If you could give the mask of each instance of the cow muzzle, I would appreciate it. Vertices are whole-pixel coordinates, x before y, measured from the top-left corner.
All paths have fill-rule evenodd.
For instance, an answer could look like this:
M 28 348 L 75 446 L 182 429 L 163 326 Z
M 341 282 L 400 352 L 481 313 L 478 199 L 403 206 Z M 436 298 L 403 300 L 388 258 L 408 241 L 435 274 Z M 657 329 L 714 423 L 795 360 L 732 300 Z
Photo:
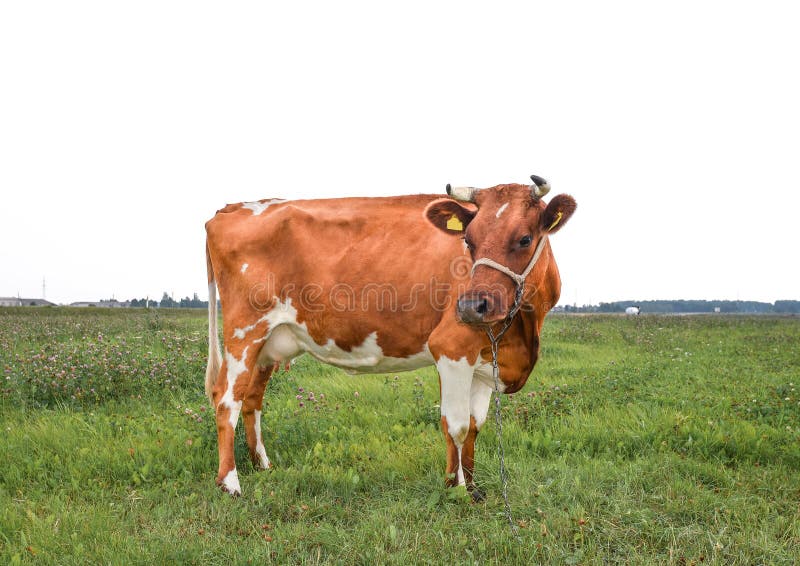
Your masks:
M 457 301 L 456 310 L 458 318 L 463 322 L 469 324 L 487 324 L 503 320 L 507 314 L 502 299 L 499 294 L 495 293 L 481 292 L 469 292 L 460 296 Z

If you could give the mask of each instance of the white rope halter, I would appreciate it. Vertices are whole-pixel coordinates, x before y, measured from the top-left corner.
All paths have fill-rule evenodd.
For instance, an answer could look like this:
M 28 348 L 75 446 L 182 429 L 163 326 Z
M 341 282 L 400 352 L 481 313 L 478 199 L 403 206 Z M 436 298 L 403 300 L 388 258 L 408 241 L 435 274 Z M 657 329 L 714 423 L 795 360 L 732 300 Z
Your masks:
M 534 267 L 540 256 L 546 242 L 548 238 L 547 234 L 543 234 L 538 243 L 533 256 L 525 269 L 521 274 L 517 274 L 507 267 L 502 265 L 491 259 L 487 258 L 481 258 L 475 261 L 472 267 L 471 276 L 474 276 L 475 269 L 480 265 L 485 265 L 493 268 L 507 275 L 514 280 L 517 286 L 523 286 L 526 279 Z

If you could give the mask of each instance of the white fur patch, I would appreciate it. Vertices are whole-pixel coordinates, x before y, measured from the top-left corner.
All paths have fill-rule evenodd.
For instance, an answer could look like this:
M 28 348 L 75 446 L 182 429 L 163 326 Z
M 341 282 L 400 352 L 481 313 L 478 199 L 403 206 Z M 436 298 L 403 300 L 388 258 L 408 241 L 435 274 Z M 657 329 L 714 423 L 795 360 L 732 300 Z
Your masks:
M 292 298 L 287 298 L 285 302 L 276 297 L 274 307 L 256 322 L 243 328 L 235 329 L 234 334 L 236 338 L 242 339 L 260 324 L 266 321 L 268 326 L 265 342 L 258 359 L 259 365 L 268 366 L 275 362 L 287 361 L 303 352 L 307 352 L 321 361 L 344 369 L 352 373 L 378 373 L 408 371 L 431 365 L 434 361 L 426 343 L 422 351 L 405 358 L 385 356 L 381 348 L 377 343 L 377 332 L 373 332 L 366 337 L 363 343 L 354 347 L 348 351 L 340 348 L 332 338 L 320 345 L 309 335 L 306 323 L 298 323 L 297 310 L 292 304 Z
M 490 404 L 493 388 L 488 386 L 479 379 L 473 379 L 471 388 L 470 401 L 470 413 L 475 418 L 476 426 L 479 430 L 485 422 Z
M 267 314 L 258 319 L 255 323 L 249 325 L 242 328 L 238 328 L 234 330 L 234 337 L 240 339 L 244 339 L 248 333 L 255 329 L 257 326 L 263 322 L 271 320 L 270 314 L 272 313 L 272 310 Z M 272 324 L 270 322 L 270 328 L 272 328 Z
M 222 482 L 222 488 L 228 493 L 232 495 L 241 495 L 241 489 L 236 468 L 234 468 L 226 475 Z
M 457 480 L 459 486 L 466 486 L 464 473 L 461 459 L 462 457 L 462 445 L 457 445 L 458 457 Z
M 474 374 L 475 378 L 488 387 L 491 391 L 495 391 L 495 382 L 493 376 L 492 367 L 491 363 L 482 361 L 476 368 Z M 499 384 L 499 391 L 504 393 L 506 386 L 500 379 Z
M 248 263 L 244 263 L 241 268 L 241 273 L 245 273 L 249 266 L 249 264 Z
M 254 216 L 260 215 L 268 208 L 272 205 L 282 203 L 287 201 L 284 199 L 267 199 L 267 200 L 248 202 L 243 203 L 243 208 L 247 208 L 251 210 Z
M 261 411 L 254 411 L 255 417 L 255 425 L 254 423 L 256 440 L 256 453 L 259 458 L 259 464 L 262 469 L 268 469 L 271 465 L 266 453 L 262 438 L 261 425 Z
M 496 213 L 496 218 L 499 218 L 509 205 L 509 203 L 505 203 L 500 207 Z
M 248 346 L 243 351 L 241 360 L 237 360 L 226 348 L 225 353 L 225 359 L 227 363 L 227 383 L 226 390 L 218 405 L 225 405 L 230 411 L 229 422 L 234 429 L 236 425 L 241 409 L 242 401 L 235 401 L 233 394 L 234 386 L 239 376 L 247 370 L 245 362 Z
M 445 356 L 441 356 L 436 364 L 440 376 L 441 390 L 441 414 L 447 419 L 448 431 L 459 449 L 463 444 L 469 431 L 471 390 L 475 366 L 470 365 L 465 356 L 456 361 L 451 360 Z

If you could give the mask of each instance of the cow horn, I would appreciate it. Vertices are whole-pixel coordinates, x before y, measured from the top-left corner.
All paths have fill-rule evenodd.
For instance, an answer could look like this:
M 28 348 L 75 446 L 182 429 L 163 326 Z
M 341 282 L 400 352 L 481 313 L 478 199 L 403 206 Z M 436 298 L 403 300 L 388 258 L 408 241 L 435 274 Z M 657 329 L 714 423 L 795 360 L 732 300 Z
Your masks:
M 479 189 L 472 187 L 453 187 L 449 184 L 447 184 L 446 189 L 448 195 L 456 200 L 464 202 L 475 202 L 475 197 Z
M 530 186 L 531 192 L 531 196 L 535 199 L 541 198 L 547 194 L 550 190 L 549 184 L 546 179 L 536 175 L 531 175 L 530 177 L 534 184 Z

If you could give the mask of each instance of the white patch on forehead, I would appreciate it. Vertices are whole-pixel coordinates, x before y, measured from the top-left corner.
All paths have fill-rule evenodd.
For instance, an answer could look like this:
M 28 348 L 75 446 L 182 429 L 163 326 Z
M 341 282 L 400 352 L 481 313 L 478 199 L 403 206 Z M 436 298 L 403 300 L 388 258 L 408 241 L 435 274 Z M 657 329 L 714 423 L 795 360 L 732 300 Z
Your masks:
M 500 207 L 496 213 L 496 218 L 499 218 L 506 209 L 508 207 L 509 203 L 505 203 Z
M 223 489 L 230 494 L 235 495 L 241 494 L 241 490 L 237 471 L 235 467 L 234 469 L 230 470 L 223 480 L 222 485 Z
M 268 199 L 261 201 L 246 202 L 242 204 L 243 208 L 247 208 L 251 210 L 254 216 L 260 215 L 270 206 L 274 204 L 279 204 L 287 201 L 284 199 Z
M 244 263 L 241 268 L 241 273 L 245 273 L 249 266 L 249 264 L 248 263 Z

